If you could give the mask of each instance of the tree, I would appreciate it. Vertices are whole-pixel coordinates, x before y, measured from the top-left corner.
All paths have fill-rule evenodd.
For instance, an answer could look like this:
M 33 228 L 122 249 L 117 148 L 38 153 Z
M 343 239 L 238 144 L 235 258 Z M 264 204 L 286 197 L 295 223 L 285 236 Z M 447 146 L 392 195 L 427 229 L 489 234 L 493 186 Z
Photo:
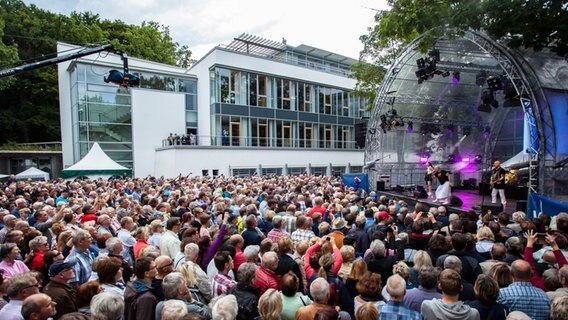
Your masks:
M 417 47 L 425 53 L 432 45 L 436 39 L 442 36 L 455 37 L 470 29 L 477 30 L 483 30 L 495 39 L 501 40 L 512 48 L 524 47 L 539 50 L 549 48 L 562 56 L 568 55 L 568 25 L 567 2 L 558 0 L 390 0 L 391 10 L 378 12 L 375 17 L 376 24 L 366 35 L 361 38 L 365 45 L 363 53 L 376 61 L 384 63 L 391 61 L 399 49 L 421 35 L 425 35 Z
M 28 6 L 20 0 L 1 0 L 0 5 L 0 59 L 3 69 L 51 57 L 56 55 L 56 42 L 60 41 L 80 45 L 110 43 L 131 56 L 174 65 L 178 63 L 182 66 L 186 66 L 192 54 L 186 46 L 182 46 L 172 40 L 168 27 L 154 22 L 144 22 L 140 26 L 127 24 L 119 20 L 113 21 L 103 19 L 97 14 L 86 12 L 79 13 L 74 12 L 67 16 L 50 12 L 39 8 L 32 4 Z M 8 78 L 0 79 L 0 135 L 0 144 L 7 141 L 24 142 L 60 141 L 60 127 L 57 70 L 55 65 L 19 74 Z

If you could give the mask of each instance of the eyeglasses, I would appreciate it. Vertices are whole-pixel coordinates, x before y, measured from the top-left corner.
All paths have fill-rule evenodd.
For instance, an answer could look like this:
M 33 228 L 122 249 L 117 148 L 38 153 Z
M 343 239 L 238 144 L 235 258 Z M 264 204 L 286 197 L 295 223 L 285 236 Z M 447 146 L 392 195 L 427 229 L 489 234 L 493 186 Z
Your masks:
M 36 284 L 29 285 L 25 287 L 22 288 L 21 290 L 22 290 L 35 287 L 39 288 L 40 285 L 39 282 L 34 283 Z

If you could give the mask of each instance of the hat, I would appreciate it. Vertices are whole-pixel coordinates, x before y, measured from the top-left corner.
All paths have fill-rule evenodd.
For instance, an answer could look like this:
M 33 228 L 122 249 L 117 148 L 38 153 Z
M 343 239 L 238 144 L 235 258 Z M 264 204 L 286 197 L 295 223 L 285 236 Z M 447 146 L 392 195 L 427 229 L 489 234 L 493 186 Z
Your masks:
M 379 219 L 381 220 L 385 220 L 389 218 L 389 216 L 388 212 L 384 211 L 380 211 L 378 215 Z
M 363 200 L 360 196 L 356 196 L 354 199 L 354 203 L 356 203 L 362 200 Z
M 49 268 L 49 274 L 48 272 L 49 277 L 53 277 L 57 275 L 64 270 L 69 268 L 73 268 L 76 264 L 78 262 L 74 261 L 65 261 L 67 262 L 61 261 L 55 261 Z
M 346 224 L 346 221 L 342 217 L 338 217 L 333 220 L 332 225 L 333 230 L 339 230 L 344 228 Z
M 81 208 L 83 208 L 78 204 L 76 204 L 72 206 L 72 211 L 73 213 L 77 213 L 77 211 Z

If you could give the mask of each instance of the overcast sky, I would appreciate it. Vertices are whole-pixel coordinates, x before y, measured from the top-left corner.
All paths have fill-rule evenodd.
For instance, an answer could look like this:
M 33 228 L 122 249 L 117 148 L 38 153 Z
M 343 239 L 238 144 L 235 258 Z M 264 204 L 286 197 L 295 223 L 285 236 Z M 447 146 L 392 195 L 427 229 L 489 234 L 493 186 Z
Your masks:
M 368 28 L 374 26 L 373 18 L 376 11 L 387 8 L 386 0 L 288 0 L 282 1 L 260 0 L 23 0 L 28 4 L 32 3 L 43 9 L 67 15 L 73 11 L 90 11 L 98 14 L 104 19 L 114 20 L 119 19 L 127 23 L 139 24 L 143 21 L 155 21 L 168 26 L 174 41 L 187 45 L 193 53 L 192 58 L 199 59 L 217 44 L 227 44 L 240 34 L 247 33 L 263 37 L 271 40 L 280 41 L 285 37 L 288 45 L 296 46 L 304 44 L 341 54 L 353 58 L 358 58 L 362 45 L 358 37 L 367 33 Z

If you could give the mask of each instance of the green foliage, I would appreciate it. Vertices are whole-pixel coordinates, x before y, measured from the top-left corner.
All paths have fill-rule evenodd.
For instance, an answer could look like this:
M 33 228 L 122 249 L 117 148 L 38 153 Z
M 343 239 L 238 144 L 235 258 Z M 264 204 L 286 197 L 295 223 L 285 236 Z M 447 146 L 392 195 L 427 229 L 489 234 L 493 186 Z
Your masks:
M 173 65 L 188 66 L 192 52 L 186 46 L 182 46 L 172 40 L 168 27 L 154 22 L 145 22 L 140 25 L 129 25 L 119 20 L 111 21 L 90 12 L 74 12 L 67 16 L 43 10 L 32 4 L 28 6 L 20 0 L 1 0 L 0 5 L 0 53 L 1 69 L 8 68 L 56 56 L 56 42 L 61 41 L 79 45 L 112 43 L 116 49 L 124 51 L 130 56 Z M 60 131 L 57 70 L 55 65 L 22 73 L 11 77 L 0 79 L 0 143 L 7 141 L 23 142 L 46 141 L 60 141 Z
M 364 62 L 360 62 L 351 66 L 351 70 L 354 77 L 358 80 L 355 88 L 352 93 L 356 96 L 366 98 L 368 103 L 367 106 L 367 110 L 371 109 L 375 99 L 376 93 L 385 74 L 385 69 L 376 65 Z
M 423 35 L 417 47 L 420 51 L 425 52 L 432 47 L 435 41 L 442 36 L 451 38 L 461 35 L 468 30 L 483 30 L 495 39 L 499 40 L 512 48 L 524 47 L 533 49 L 538 51 L 548 47 L 562 56 L 568 56 L 568 6 L 566 1 L 545 0 L 389 0 L 390 10 L 378 12 L 375 16 L 375 24 L 366 35 L 359 37 L 364 45 L 360 59 L 381 66 L 389 65 L 404 47 L 419 36 Z M 354 67 L 354 74 L 358 81 L 357 88 L 370 96 L 371 92 L 365 92 L 379 86 L 371 70 L 367 71 L 365 66 Z

